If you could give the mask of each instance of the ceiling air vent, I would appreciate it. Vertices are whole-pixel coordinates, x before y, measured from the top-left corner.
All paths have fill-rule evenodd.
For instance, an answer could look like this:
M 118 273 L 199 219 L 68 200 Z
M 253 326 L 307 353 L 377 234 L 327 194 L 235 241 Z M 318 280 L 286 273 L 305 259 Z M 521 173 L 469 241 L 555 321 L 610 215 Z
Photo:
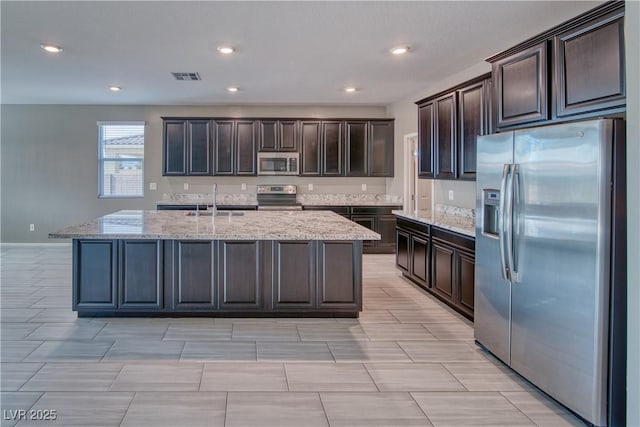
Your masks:
M 171 72 L 171 73 L 176 80 L 183 81 L 196 81 L 201 80 L 199 73 L 195 72 Z

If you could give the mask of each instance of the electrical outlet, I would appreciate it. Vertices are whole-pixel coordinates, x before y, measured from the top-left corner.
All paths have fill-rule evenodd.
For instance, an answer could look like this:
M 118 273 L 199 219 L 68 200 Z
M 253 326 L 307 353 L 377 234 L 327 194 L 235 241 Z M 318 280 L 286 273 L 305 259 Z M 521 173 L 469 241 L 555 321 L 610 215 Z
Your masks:
M 29 231 L 31 232 L 35 231 L 35 224 L 30 224 L 29 227 Z
M 149 185 L 149 189 L 151 190 L 155 190 L 153 191 L 157 190 L 157 184 L 154 182 L 150 182 Z
M 449 190 L 448 193 L 448 198 L 450 201 L 454 200 L 454 192 L 453 190 Z
M 245 183 L 241 183 L 241 189 L 242 191 L 246 191 L 247 189 L 247 184 Z
M 362 191 L 367 191 L 367 184 L 365 183 L 364 182 L 361 186 Z
M 183 189 L 186 190 L 190 189 L 189 188 L 189 183 L 186 183 L 186 181 L 183 185 Z
M 309 191 L 313 191 L 314 187 L 315 186 L 311 183 L 308 184 L 308 189 Z

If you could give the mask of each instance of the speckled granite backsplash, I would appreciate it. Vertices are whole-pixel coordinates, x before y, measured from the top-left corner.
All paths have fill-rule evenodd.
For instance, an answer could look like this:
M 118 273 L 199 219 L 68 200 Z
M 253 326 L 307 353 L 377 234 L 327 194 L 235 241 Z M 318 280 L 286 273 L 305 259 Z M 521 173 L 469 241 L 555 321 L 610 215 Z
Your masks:
M 449 216 L 455 216 L 470 219 L 468 220 L 473 220 L 474 224 L 476 215 L 475 213 L 475 209 L 470 208 L 466 208 L 453 206 L 440 204 L 436 204 L 435 209 L 435 214 L 441 214 Z
M 332 206 L 337 205 L 402 205 L 402 197 L 392 195 L 378 194 L 297 194 L 297 201 L 304 205 Z M 212 204 L 212 195 L 205 193 L 186 193 L 180 194 L 164 193 L 161 201 L 157 202 L 161 204 L 174 203 L 179 204 L 198 203 L 207 204 Z M 257 204 L 256 194 L 250 193 L 218 193 L 216 199 L 217 204 L 236 205 L 253 205 Z
M 402 205 L 402 197 L 392 195 L 376 194 L 298 194 L 297 200 L 304 205 L 358 205 L 395 204 Z

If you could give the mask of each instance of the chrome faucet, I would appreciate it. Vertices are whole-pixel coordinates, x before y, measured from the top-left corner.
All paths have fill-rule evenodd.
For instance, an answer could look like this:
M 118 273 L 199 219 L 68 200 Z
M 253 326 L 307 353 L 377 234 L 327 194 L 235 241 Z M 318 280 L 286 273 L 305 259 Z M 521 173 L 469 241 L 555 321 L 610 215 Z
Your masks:
M 217 200 L 216 202 L 217 196 L 217 185 L 215 182 L 212 186 L 212 216 L 216 217 L 217 207 Z

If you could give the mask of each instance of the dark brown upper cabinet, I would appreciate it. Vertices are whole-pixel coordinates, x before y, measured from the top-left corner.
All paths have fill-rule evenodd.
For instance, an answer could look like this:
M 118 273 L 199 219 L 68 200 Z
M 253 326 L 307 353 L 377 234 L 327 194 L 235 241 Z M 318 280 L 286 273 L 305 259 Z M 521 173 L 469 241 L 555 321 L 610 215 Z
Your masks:
M 557 93 L 556 104 L 556 111 L 558 118 L 595 110 L 624 106 L 626 102 L 624 53 L 624 11 L 618 10 L 605 16 L 594 19 L 560 34 L 554 37 L 555 71 Z
M 434 173 L 433 158 L 432 154 L 433 150 L 434 112 L 434 102 L 430 102 L 418 107 L 418 176 L 422 178 L 434 178 Z
M 391 177 L 394 173 L 393 159 L 394 155 L 394 125 L 392 120 L 381 120 L 361 121 L 345 121 L 345 160 L 346 166 L 345 175 L 363 177 L 373 176 L 380 177 Z
M 180 176 L 191 175 L 210 175 L 212 158 L 211 153 L 210 120 L 171 120 L 164 123 L 163 175 L 167 176 L 176 175 Z
M 217 120 L 213 122 L 214 142 L 214 175 L 256 175 L 256 123 L 252 120 Z
M 298 138 L 299 140 L 298 123 L 296 120 L 261 120 L 259 123 L 259 151 L 264 152 L 294 152 L 298 151 Z
M 497 129 L 511 129 L 587 118 L 592 117 L 618 116 L 626 111 L 626 97 L 624 43 L 624 15 L 625 1 L 610 1 L 487 59 L 492 65 L 497 121 Z
M 322 176 L 341 176 L 344 174 L 343 149 L 343 123 L 339 121 L 323 121 L 321 131 L 321 172 Z
M 539 44 L 493 63 L 493 72 L 496 84 L 498 115 L 498 127 L 525 124 L 547 120 L 549 118 L 547 57 L 548 55 L 547 42 L 545 41 Z
M 367 142 L 367 121 L 347 121 L 345 127 L 345 133 L 346 155 L 347 162 L 346 167 L 346 176 L 367 176 L 368 157 Z
M 301 166 L 301 175 L 306 176 L 321 176 L 321 157 L 320 153 L 321 137 L 320 133 L 321 125 L 321 121 L 301 121 L 301 149 L 302 153 Z
M 393 162 L 394 158 L 393 153 L 394 148 L 393 144 L 394 138 L 394 124 L 390 121 L 371 121 L 369 124 L 369 132 L 368 145 L 369 151 L 368 155 L 369 161 L 369 166 L 368 175 L 374 177 L 386 177 L 393 176 Z
M 492 128 L 491 101 L 491 75 L 488 73 L 417 102 L 418 106 L 418 177 L 424 178 L 476 180 L 476 143 L 478 136 L 488 134 Z
M 457 130 L 457 104 L 456 93 L 454 92 L 437 99 L 434 104 L 435 108 L 435 121 L 436 125 L 434 134 L 435 146 L 434 159 L 435 157 L 435 178 L 440 179 L 455 179 L 457 176 L 456 146 Z
M 476 142 L 479 135 L 484 135 L 488 133 L 489 113 L 490 107 L 487 103 L 487 80 L 481 82 L 470 85 L 457 91 L 459 104 L 459 115 L 458 120 L 459 124 L 458 143 L 457 148 L 458 156 L 458 179 L 475 180 L 476 176 Z

